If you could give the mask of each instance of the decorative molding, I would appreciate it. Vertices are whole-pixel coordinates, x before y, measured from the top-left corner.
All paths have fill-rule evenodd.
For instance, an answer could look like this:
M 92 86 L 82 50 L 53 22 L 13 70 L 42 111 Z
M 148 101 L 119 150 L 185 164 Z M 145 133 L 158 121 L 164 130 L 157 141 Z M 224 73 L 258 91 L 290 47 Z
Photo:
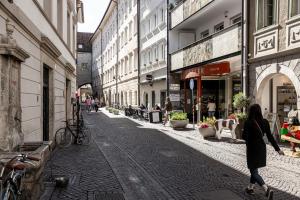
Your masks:
M 44 36 L 42 36 L 41 39 L 41 49 L 43 49 L 49 53 L 55 58 L 57 58 L 61 55 L 62 55 L 60 51 L 56 47 L 50 40 L 48 37 Z
M 286 29 L 286 48 L 289 49 L 296 48 L 300 47 L 300 17 L 296 17 L 298 18 L 293 18 L 292 22 L 291 19 L 288 24 L 287 22 Z
M 255 57 L 265 56 L 266 55 L 276 53 L 278 50 L 278 29 L 272 29 L 274 28 L 270 29 L 269 28 L 269 32 L 259 32 L 262 34 L 256 34 L 254 38 L 254 49 Z
M 67 71 L 71 72 L 72 73 L 76 72 L 75 71 L 75 67 L 70 64 L 71 63 L 66 63 L 66 67 Z
M 17 46 L 15 42 L 10 42 L 10 39 L 0 34 L 0 55 L 6 55 L 11 56 L 22 62 L 23 62 L 28 58 L 30 57 L 28 53 L 24 50 L 21 48 Z

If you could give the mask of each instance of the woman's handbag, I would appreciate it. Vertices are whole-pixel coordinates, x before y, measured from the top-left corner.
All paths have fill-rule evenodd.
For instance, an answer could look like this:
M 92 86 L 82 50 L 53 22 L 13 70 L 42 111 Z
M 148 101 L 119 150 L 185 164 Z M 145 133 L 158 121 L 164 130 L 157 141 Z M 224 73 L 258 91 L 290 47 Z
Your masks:
M 260 131 L 262 136 L 262 138 L 265 144 L 268 144 L 269 143 L 268 139 L 266 135 L 266 133 L 264 133 L 259 125 L 256 120 L 254 120 Z

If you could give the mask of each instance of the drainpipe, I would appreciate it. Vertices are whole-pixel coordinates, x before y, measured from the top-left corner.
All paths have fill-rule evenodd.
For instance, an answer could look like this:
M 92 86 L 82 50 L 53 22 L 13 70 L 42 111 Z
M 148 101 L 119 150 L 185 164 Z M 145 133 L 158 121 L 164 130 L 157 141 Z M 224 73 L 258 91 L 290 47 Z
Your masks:
M 169 0 L 167 0 L 167 82 L 166 80 L 167 84 L 167 95 L 169 98 L 170 92 L 170 67 L 171 61 L 170 63 L 169 47 L 169 36 L 170 20 L 170 15 L 169 4 Z
M 249 83 L 248 76 L 248 65 L 247 61 L 248 55 L 248 49 L 247 45 L 248 41 L 247 35 L 248 31 L 247 30 L 248 20 L 247 15 L 248 15 L 247 11 L 248 5 L 247 7 L 248 2 L 247 0 L 243 0 L 242 3 L 242 28 L 241 32 L 242 36 L 242 46 L 241 53 L 242 69 L 242 78 L 241 76 L 242 87 L 243 93 L 248 96 L 249 96 L 249 92 L 248 90 L 249 86 L 248 81 Z
M 119 101 L 118 88 L 118 77 L 119 79 L 118 73 L 119 63 L 118 65 L 119 57 L 119 17 L 118 12 L 119 14 L 118 9 L 118 2 L 117 0 L 113 0 L 113 1 L 116 5 L 117 13 L 116 12 L 117 17 L 116 15 L 117 29 L 117 38 L 116 43 L 117 43 L 116 45 L 117 53 L 116 57 L 117 55 L 117 66 L 115 71 L 116 71 L 115 75 L 116 85 L 115 103 L 118 105 Z
M 138 101 L 137 103 L 139 107 L 140 103 L 140 75 L 140 51 L 141 47 L 140 40 L 140 1 L 137 1 L 137 41 L 138 51 L 137 49 L 138 55 L 138 67 L 137 65 L 138 69 Z

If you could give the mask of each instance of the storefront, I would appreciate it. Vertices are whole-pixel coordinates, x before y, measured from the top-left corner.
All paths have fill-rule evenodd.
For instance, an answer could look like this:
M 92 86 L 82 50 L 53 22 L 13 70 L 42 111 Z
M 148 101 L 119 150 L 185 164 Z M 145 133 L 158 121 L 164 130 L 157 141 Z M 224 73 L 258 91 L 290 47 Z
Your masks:
M 299 74 L 300 76 L 299 68 L 300 68 L 299 64 L 298 59 L 293 59 L 286 57 L 284 61 L 278 62 L 274 62 L 278 59 L 274 59 L 272 63 L 267 63 L 269 64 L 259 66 L 259 67 L 252 65 L 253 69 L 250 73 L 250 77 L 256 77 L 251 79 L 253 81 L 257 81 L 250 87 L 250 91 L 253 91 L 252 95 L 253 100 L 261 105 L 263 112 L 268 112 L 275 113 L 278 117 L 281 124 L 284 122 L 288 121 L 288 113 L 292 110 L 298 110 L 300 101 L 300 87 Z
M 202 66 L 196 67 L 189 69 L 180 71 L 180 73 L 176 73 L 181 75 L 178 81 L 180 85 L 180 90 L 178 93 L 180 100 L 179 107 L 188 113 L 189 118 L 192 119 L 193 105 L 193 100 L 195 107 L 195 115 L 198 121 L 199 115 L 201 115 L 201 119 L 208 116 L 208 111 L 207 106 L 209 101 L 216 103 L 216 107 L 215 118 L 226 118 L 229 114 L 233 112 L 232 106 L 233 96 L 241 91 L 241 79 L 240 74 L 241 74 L 239 62 L 240 61 L 239 56 L 236 57 L 230 59 L 232 60 L 226 60 L 209 64 Z M 193 91 L 195 93 L 192 95 L 192 91 L 190 90 L 189 85 L 190 79 L 194 79 L 195 86 Z M 170 96 L 172 102 L 176 101 L 177 94 L 173 91 L 172 94 L 172 87 Z M 200 114 L 198 109 L 201 104 Z M 192 96 L 195 98 L 192 100 Z

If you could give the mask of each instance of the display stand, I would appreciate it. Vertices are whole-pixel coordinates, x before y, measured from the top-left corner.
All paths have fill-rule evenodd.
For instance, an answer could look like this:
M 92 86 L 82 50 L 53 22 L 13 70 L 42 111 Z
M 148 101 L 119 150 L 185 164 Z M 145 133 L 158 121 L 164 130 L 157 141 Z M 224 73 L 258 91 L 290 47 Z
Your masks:
M 289 121 L 288 120 L 288 115 L 289 111 L 294 107 L 295 109 L 297 105 L 297 95 L 294 87 L 289 85 L 284 85 L 286 86 L 278 86 L 277 89 L 277 108 L 278 116 L 280 120 L 281 123 Z

